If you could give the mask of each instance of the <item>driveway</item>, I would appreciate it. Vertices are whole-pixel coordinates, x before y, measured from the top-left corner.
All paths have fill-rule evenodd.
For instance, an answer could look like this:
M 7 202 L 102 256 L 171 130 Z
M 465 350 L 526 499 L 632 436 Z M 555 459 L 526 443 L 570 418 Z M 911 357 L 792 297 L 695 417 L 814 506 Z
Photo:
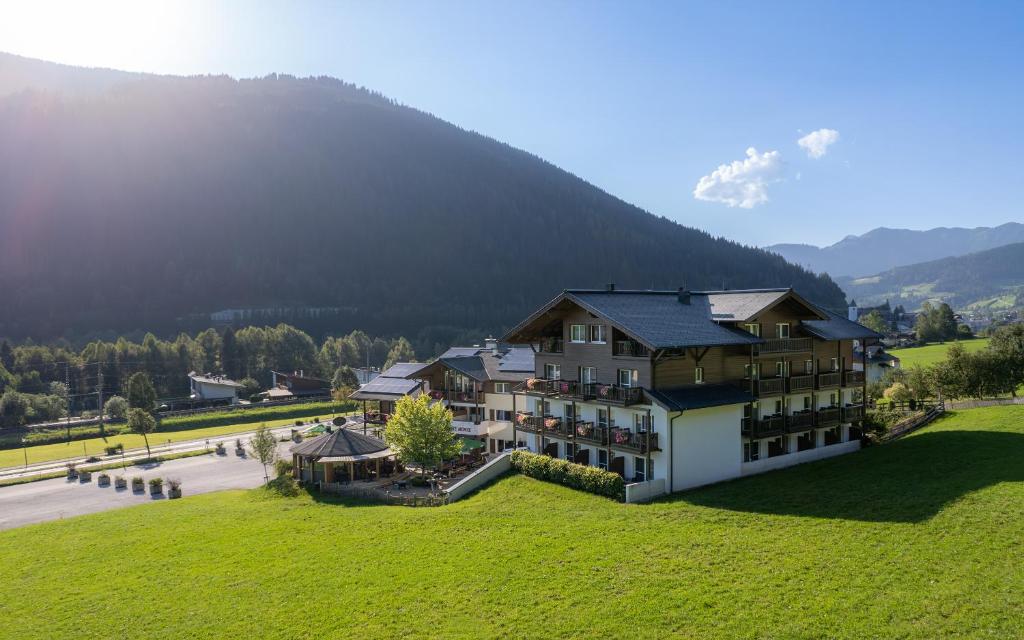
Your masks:
M 154 498 L 148 494 L 148 479 L 155 477 L 181 479 L 184 496 L 229 489 L 247 489 L 256 487 L 264 482 L 263 466 L 255 459 L 236 457 L 230 448 L 228 455 L 219 456 L 212 454 L 180 459 L 143 467 L 130 465 L 123 473 L 120 469 L 106 471 L 113 477 L 120 474 L 130 480 L 133 476 L 141 476 L 147 481 L 146 493 L 133 493 L 130 487 L 126 490 L 115 490 L 112 483 L 107 487 L 99 487 L 97 483 L 98 472 L 94 472 L 91 481 L 86 483 L 57 479 L 33 482 L 0 488 L 0 530 L 41 522 L 135 505 L 166 498 L 166 484 L 162 495 Z M 282 443 L 278 451 L 285 457 L 290 443 Z

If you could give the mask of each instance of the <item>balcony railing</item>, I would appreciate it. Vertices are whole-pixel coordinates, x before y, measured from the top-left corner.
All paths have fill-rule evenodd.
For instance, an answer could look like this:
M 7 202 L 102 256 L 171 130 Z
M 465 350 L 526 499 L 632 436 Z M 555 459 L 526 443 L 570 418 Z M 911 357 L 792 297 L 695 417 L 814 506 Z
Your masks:
M 776 378 L 763 378 L 758 380 L 757 389 L 759 396 L 783 394 L 785 391 L 785 378 L 780 377 Z
M 624 406 L 640 403 L 643 397 L 641 388 L 597 383 L 581 383 L 576 381 L 556 380 L 549 380 L 537 378 L 532 378 L 514 387 L 514 392 L 545 396 L 554 396 L 593 401 Z
M 833 426 L 839 423 L 840 419 L 840 407 L 828 407 L 817 410 L 817 418 L 816 427 L 822 427 Z
M 619 428 L 612 428 L 609 433 L 610 443 L 612 447 L 629 449 L 643 453 L 648 452 L 648 441 L 650 444 L 650 450 L 653 451 L 659 450 L 657 442 L 657 433 L 653 432 L 642 432 Z
M 527 413 L 519 412 L 516 418 L 516 428 L 521 431 L 536 433 L 551 433 L 556 435 L 565 434 L 565 429 L 562 418 L 547 416 L 535 416 Z
M 846 371 L 846 385 L 851 386 L 861 385 L 865 382 L 864 371 L 852 371 Z
M 839 372 L 832 372 L 828 373 L 822 373 L 818 375 L 818 388 L 821 389 L 841 386 L 842 374 Z
M 786 417 L 786 428 L 788 432 L 794 433 L 806 431 L 814 427 L 814 413 L 809 410 L 804 412 L 796 413 Z
M 809 375 L 805 375 L 793 376 L 789 378 L 789 392 L 796 392 L 810 390 L 814 389 L 814 378 L 813 373 Z
M 812 347 L 812 338 L 775 338 L 773 339 L 766 339 L 765 342 L 755 347 L 759 354 L 767 354 L 810 351 Z
M 553 353 L 558 354 L 563 353 L 564 349 L 563 340 L 562 338 L 550 337 L 552 338 L 543 338 L 540 342 L 540 352 L 545 353 Z
M 613 344 L 613 355 L 620 356 L 647 357 L 650 353 L 649 349 L 645 346 L 633 340 L 616 340 Z
M 780 415 L 765 417 L 754 421 L 753 430 L 753 438 L 759 438 L 779 435 L 784 432 L 785 422 L 784 417 Z
M 577 441 L 582 442 L 590 443 L 602 446 L 608 445 L 608 428 L 596 425 L 593 421 L 577 421 L 575 424 L 575 437 Z
M 850 422 L 862 420 L 864 417 L 864 410 L 863 405 L 849 405 L 843 408 L 842 414 L 844 422 Z
M 449 402 L 460 403 L 470 403 L 481 404 L 485 402 L 485 392 L 481 390 L 474 391 L 472 390 L 467 391 L 449 390 L 447 392 L 447 398 Z

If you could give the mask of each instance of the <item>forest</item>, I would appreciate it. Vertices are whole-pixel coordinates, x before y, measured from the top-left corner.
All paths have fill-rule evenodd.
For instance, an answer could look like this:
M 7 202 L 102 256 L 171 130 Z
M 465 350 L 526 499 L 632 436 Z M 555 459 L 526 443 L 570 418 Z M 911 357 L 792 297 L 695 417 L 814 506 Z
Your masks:
M 150 331 L 165 339 L 183 331 L 194 334 L 211 325 L 213 312 L 238 309 L 260 315 L 258 322 L 293 324 L 318 340 L 360 329 L 391 339 L 404 334 L 423 353 L 506 329 L 565 288 L 600 287 L 612 281 L 622 288 L 736 288 L 792 286 L 823 307 L 843 309 L 844 294 L 828 276 L 814 274 L 771 253 L 719 238 L 642 210 L 533 155 L 336 79 L 274 76 L 259 78 L 131 76 L 89 94 L 29 89 L 0 96 L 0 299 L 0 337 L 45 341 L 64 338 L 75 344 Z
M 65 343 L 37 344 L 31 341 L 13 345 L 7 340 L 0 341 L 0 426 L 14 426 L 28 422 L 56 419 L 85 410 L 95 410 L 101 384 L 106 398 L 116 395 L 125 396 L 129 377 L 138 372 L 145 372 L 153 383 L 157 396 L 162 399 L 187 397 L 190 391 L 188 373 L 192 371 L 222 373 L 236 380 L 252 379 L 263 389 L 271 384 L 271 370 L 286 372 L 302 370 L 307 376 L 317 376 L 332 382 L 339 369 L 364 366 L 387 367 L 395 362 L 416 360 L 416 355 L 406 338 L 372 338 L 359 330 L 337 338 L 329 337 L 318 343 L 308 334 L 292 326 L 280 324 L 274 327 L 248 327 L 235 331 L 230 327 L 220 332 L 210 328 L 193 336 L 182 333 L 168 342 L 148 333 L 141 342 L 132 342 L 122 337 L 112 342 L 94 341 L 77 351 Z

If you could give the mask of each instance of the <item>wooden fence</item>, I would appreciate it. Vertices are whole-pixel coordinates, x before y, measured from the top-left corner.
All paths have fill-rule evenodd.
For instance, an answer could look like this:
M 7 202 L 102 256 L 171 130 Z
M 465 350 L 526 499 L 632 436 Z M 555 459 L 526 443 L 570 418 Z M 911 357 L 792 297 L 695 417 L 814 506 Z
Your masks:
M 901 437 L 910 433 L 928 424 L 945 413 L 945 406 L 942 402 L 931 405 L 919 414 L 898 423 L 889 429 L 883 439 L 887 441 Z
M 360 486 L 349 483 L 326 483 L 320 482 L 318 484 L 320 492 L 356 498 L 385 505 L 402 506 L 441 506 L 448 503 L 447 497 L 442 494 L 416 495 L 405 495 L 393 494 L 387 491 L 376 488 Z

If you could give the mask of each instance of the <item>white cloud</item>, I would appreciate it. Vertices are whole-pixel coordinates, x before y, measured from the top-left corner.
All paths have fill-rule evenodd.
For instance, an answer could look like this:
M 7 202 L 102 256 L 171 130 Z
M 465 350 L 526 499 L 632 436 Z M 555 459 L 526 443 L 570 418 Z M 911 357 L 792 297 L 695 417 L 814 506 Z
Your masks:
M 698 182 L 693 193 L 695 199 L 723 203 L 729 206 L 750 209 L 769 200 L 767 190 L 768 185 L 780 181 L 782 173 L 782 160 L 778 151 L 757 152 L 756 148 L 750 147 L 745 151 L 748 158 L 721 165 L 709 175 L 702 177 Z
M 826 155 L 828 147 L 838 141 L 840 137 L 838 130 L 824 128 L 812 132 L 798 139 L 797 144 L 806 151 L 810 158 L 818 159 Z

